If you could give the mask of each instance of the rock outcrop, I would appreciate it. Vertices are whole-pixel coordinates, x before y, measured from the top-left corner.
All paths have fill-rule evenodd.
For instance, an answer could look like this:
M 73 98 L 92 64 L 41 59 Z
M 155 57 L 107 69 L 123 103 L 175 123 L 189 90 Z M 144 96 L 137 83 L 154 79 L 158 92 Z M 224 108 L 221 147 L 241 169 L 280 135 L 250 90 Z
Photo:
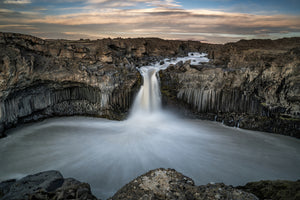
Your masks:
M 104 117 L 112 119 L 123 119 L 132 103 L 135 94 L 140 85 L 141 79 L 136 67 L 148 64 L 168 56 L 185 55 L 189 50 L 200 51 L 202 44 L 199 42 L 167 41 L 155 38 L 141 39 L 106 39 L 93 41 L 87 40 L 72 41 L 62 40 L 45 40 L 31 36 L 11 33 L 0 33 L 0 135 L 4 136 L 4 130 L 17 124 L 54 116 L 85 115 Z
M 249 129 L 265 131 L 300 137 L 300 46 L 300 38 L 295 38 L 276 40 L 257 40 L 243 41 L 221 45 L 205 44 L 194 41 L 171 41 L 154 38 L 120 39 L 84 40 L 75 41 L 61 40 L 45 40 L 31 36 L 11 33 L 0 33 L 0 137 L 4 135 L 5 130 L 18 124 L 55 116 L 84 115 L 103 117 L 113 119 L 123 119 L 126 115 L 141 84 L 141 78 L 135 67 L 144 66 L 167 57 L 186 56 L 188 52 L 206 52 L 211 62 L 192 66 L 187 63 L 179 63 L 160 73 L 162 93 L 165 105 L 177 107 L 181 110 L 186 109 L 187 113 L 195 117 L 221 121 L 228 125 Z
M 187 177 L 173 169 L 166 169 L 160 168 L 148 172 L 136 178 L 116 192 L 109 200 L 128 199 L 134 200 L 147 199 L 155 199 L 159 200 L 178 199 L 184 200 L 188 199 L 203 200 L 256 200 L 260 199 L 289 200 L 294 200 L 299 199 L 299 195 L 300 181 L 282 181 L 284 180 L 251 182 L 243 186 L 234 187 L 226 185 L 222 183 L 211 183 L 206 185 L 196 186 L 191 178 Z M 47 171 L 27 176 L 19 180 L 8 180 L 0 183 L 0 200 L 62 200 L 66 199 L 83 200 L 98 200 L 91 192 L 89 184 L 80 182 L 72 178 L 65 178 L 57 171 Z
M 300 138 L 300 46 L 300 38 L 293 38 L 289 39 L 283 39 L 274 41 L 270 40 L 258 40 L 242 41 L 221 46 L 213 46 L 208 51 L 211 62 L 192 66 L 188 63 L 180 63 L 160 72 L 162 92 L 165 104 L 182 109 L 182 107 L 186 108 L 187 113 L 195 117 L 219 121 L 223 121 L 226 125 L 249 129 L 264 131 L 288 135 Z
M 223 184 L 210 184 L 202 186 L 195 186 L 194 181 L 191 179 L 172 169 L 156 169 L 149 172 L 135 179 L 126 185 L 117 192 L 110 200 L 129 199 L 135 200 L 144 199 L 146 200 L 155 199 L 161 200 L 166 199 L 179 199 L 183 200 L 187 199 L 204 200 L 216 200 L 214 199 L 224 200 L 228 199 L 237 200 L 243 199 L 244 200 L 259 200 L 255 195 L 236 189 L 231 186 L 227 186 Z
M 0 183 L 0 199 L 3 200 L 63 200 L 67 199 L 82 200 L 97 200 L 97 198 L 92 195 L 89 184 L 80 182 L 74 179 L 70 178 L 64 179 L 62 175 L 57 171 L 47 171 L 27 176 L 17 181 L 15 180 L 10 180 Z
M 295 200 L 300 199 L 300 180 L 296 181 L 295 181 L 274 180 L 276 181 L 266 181 L 252 182 L 248 183 L 244 186 L 237 187 L 240 189 L 254 194 L 261 199 L 283 200 Z

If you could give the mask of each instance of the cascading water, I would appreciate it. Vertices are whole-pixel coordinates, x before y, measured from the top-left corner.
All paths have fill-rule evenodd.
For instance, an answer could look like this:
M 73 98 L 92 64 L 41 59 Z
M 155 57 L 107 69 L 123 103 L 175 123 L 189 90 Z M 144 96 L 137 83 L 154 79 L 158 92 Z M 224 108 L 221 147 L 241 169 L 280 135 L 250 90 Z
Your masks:
M 143 78 L 143 84 L 136 98 L 129 119 L 120 122 L 103 119 L 80 117 L 74 117 L 51 119 L 10 130 L 7 137 L 0 140 L 0 181 L 12 178 L 16 178 L 46 170 L 60 170 L 65 177 L 73 177 L 81 181 L 90 183 L 92 191 L 100 199 L 105 199 L 114 194 L 117 190 L 136 177 L 152 169 L 159 168 L 173 168 L 195 180 L 196 184 L 206 184 L 210 182 L 222 182 L 233 185 L 242 185 L 247 182 L 265 179 L 282 179 L 295 180 L 299 179 L 300 169 L 300 141 L 294 138 L 277 135 L 226 127 L 219 123 L 197 120 L 181 120 L 161 110 L 159 83 L 157 76 L 158 71 L 167 68 L 169 64 L 175 64 L 180 61 L 190 60 L 191 64 L 207 61 L 204 54 L 190 53 L 188 58 L 166 59 L 162 66 L 158 63 L 148 67 L 143 67 L 139 69 Z
M 161 102 L 159 86 L 158 80 L 156 76 L 156 74 L 158 70 L 156 67 L 141 67 L 139 70 L 143 78 L 143 84 L 140 89 L 136 98 L 133 106 L 132 113 L 133 116 L 140 113 L 141 112 L 146 114 L 147 113 L 148 114 L 152 112 L 156 112 L 160 110 Z
M 169 65 L 173 64 L 174 65 L 181 61 L 185 62 L 189 60 L 191 65 L 196 65 L 201 63 L 208 62 L 207 54 L 203 53 L 202 54 L 195 52 L 190 52 L 187 57 L 181 57 L 174 59 L 164 59 L 163 64 L 159 64 L 162 62 L 158 62 L 150 66 L 144 66 L 138 69 L 143 78 L 143 83 L 134 102 L 133 108 L 130 117 L 133 117 L 141 114 L 145 115 L 146 114 L 156 113 L 161 111 L 161 96 L 160 91 L 159 82 L 157 78 L 157 72 L 166 69 Z

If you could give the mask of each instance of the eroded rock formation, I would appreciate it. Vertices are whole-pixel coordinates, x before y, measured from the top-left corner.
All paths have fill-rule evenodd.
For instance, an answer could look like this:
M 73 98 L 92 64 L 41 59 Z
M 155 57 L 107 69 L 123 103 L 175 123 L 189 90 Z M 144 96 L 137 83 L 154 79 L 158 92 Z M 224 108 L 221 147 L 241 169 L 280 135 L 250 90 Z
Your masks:
M 53 116 L 82 115 L 89 115 L 117 119 L 123 119 L 131 105 L 135 94 L 140 85 L 141 79 L 135 67 L 149 64 L 168 56 L 183 55 L 191 50 L 200 51 L 201 43 L 195 42 L 167 41 L 153 38 L 145 39 L 106 39 L 94 41 L 86 40 L 75 41 L 57 40 L 45 40 L 31 36 L 11 33 L 0 33 L 0 136 L 6 129 L 19 123 L 32 121 Z
M 290 181 L 280 180 L 270 181 L 266 180 L 264 181 L 252 182 L 248 183 L 244 186 L 239 186 L 238 188 L 245 191 L 255 194 L 260 199 L 274 199 L 281 200 L 295 200 L 300 199 L 300 180 L 296 181 Z
M 168 105 L 176 105 L 173 107 L 183 107 L 192 112 L 193 116 L 211 120 L 222 121 L 227 125 L 231 126 L 277 133 L 300 137 L 300 45 L 300 38 L 293 38 L 291 39 L 283 39 L 274 41 L 270 40 L 258 40 L 242 41 L 221 46 L 214 46 L 206 53 L 209 53 L 210 62 L 192 66 L 187 63 L 179 63 L 175 66 L 171 66 L 160 74 L 161 78 L 162 92 L 165 97 L 165 103 Z
M 206 185 L 196 186 L 191 178 L 187 177 L 173 169 L 161 169 L 163 168 L 150 171 L 136 178 L 117 191 L 113 197 L 108 200 L 127 199 L 135 200 L 142 199 L 172 199 L 219 200 L 225 200 L 229 199 L 236 200 L 250 200 L 267 199 L 294 200 L 299 199 L 299 194 L 300 181 L 285 181 L 281 180 L 252 182 L 248 183 L 244 186 L 233 187 L 220 183 L 211 183 Z M 0 200 L 60 200 L 67 199 L 82 200 L 95 200 L 97 199 L 91 192 L 89 184 L 80 182 L 72 178 L 65 178 L 57 171 L 47 171 L 27 176 L 19 180 L 8 180 L 0 183 Z
M 186 56 L 188 52 L 207 52 L 210 62 L 192 66 L 187 63 L 179 63 L 175 66 L 171 66 L 160 74 L 162 91 L 165 105 L 186 109 L 187 113 L 200 118 L 222 121 L 227 125 L 256 130 L 272 132 L 300 137 L 300 39 L 295 38 L 276 40 L 257 40 L 243 41 L 221 45 L 204 44 L 199 42 L 187 41 L 170 41 L 153 38 L 123 39 L 105 39 L 93 41 L 87 40 L 72 41 L 64 40 L 45 40 L 31 36 L 11 33 L 0 33 L 0 135 L 4 137 L 4 130 L 17 124 L 54 116 L 85 115 L 104 117 L 112 119 L 121 119 L 125 117 L 132 103 L 135 94 L 141 83 L 141 78 L 136 68 L 169 57 Z
M 126 185 L 117 192 L 110 200 L 133 199 L 181 199 L 210 200 L 217 199 L 222 200 L 229 199 L 236 200 L 240 199 L 247 200 L 259 200 L 255 195 L 236 189 L 231 186 L 227 186 L 221 183 L 215 184 L 211 184 L 200 186 L 195 186 L 194 181 L 191 179 L 172 169 L 156 169 L 149 172 L 135 179 Z
M 0 183 L 0 199 L 3 200 L 62 200 L 66 199 L 87 200 L 98 200 L 91 192 L 89 184 L 80 182 L 72 178 L 64 179 L 60 172 L 56 171 L 46 171 L 36 174 L 27 176 L 19 180 L 11 180 L 5 181 Z

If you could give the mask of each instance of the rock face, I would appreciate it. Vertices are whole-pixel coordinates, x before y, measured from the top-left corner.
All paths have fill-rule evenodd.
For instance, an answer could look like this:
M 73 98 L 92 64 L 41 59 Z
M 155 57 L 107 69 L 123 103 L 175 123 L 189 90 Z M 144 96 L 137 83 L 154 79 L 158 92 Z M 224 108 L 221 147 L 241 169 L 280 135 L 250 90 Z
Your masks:
M 187 112 L 195 117 L 219 121 L 223 121 L 226 125 L 249 129 L 271 132 L 288 135 L 300 138 L 300 46 L 300 38 L 293 38 L 289 39 L 283 39 L 274 41 L 270 40 L 258 40 L 242 41 L 221 46 L 212 46 L 207 52 L 211 61 L 197 66 L 192 66 L 188 63 L 179 63 L 175 66 L 171 66 L 160 74 L 161 80 L 162 93 L 164 97 L 165 104 L 175 107 L 186 108 Z
M 75 41 L 57 40 L 43 40 L 32 36 L 9 33 L 0 33 L 0 135 L 4 136 L 4 130 L 17 124 L 53 116 L 84 115 L 98 116 L 113 119 L 123 119 L 132 103 L 135 94 L 141 83 L 141 77 L 135 68 L 161 59 L 169 56 L 184 55 L 189 51 L 200 51 L 203 45 L 199 42 L 167 41 L 155 38 L 141 39 L 106 39 L 94 41 L 86 40 Z
M 0 137 L 4 136 L 5 130 L 18 124 L 55 116 L 84 115 L 103 117 L 113 119 L 123 119 L 131 106 L 135 95 L 141 83 L 141 77 L 135 68 L 169 57 L 186 56 L 188 52 L 206 52 L 212 62 L 191 67 L 188 63 L 179 63 L 175 66 L 171 66 L 160 74 L 161 87 L 165 105 L 178 107 L 180 111 L 184 109 L 195 117 L 221 121 L 228 125 L 257 130 L 272 132 L 300 137 L 300 39 L 296 38 L 276 40 L 259 40 L 243 41 L 221 45 L 204 44 L 199 42 L 187 41 L 169 41 L 156 38 L 121 39 L 105 39 L 93 41 L 87 40 L 72 41 L 62 40 L 45 40 L 31 36 L 11 33 L 0 33 Z
M 135 179 L 126 185 L 117 192 L 111 199 L 115 200 L 120 199 L 128 199 L 137 200 L 141 199 L 145 200 L 156 199 L 179 199 L 183 200 L 188 199 L 207 200 L 211 200 L 218 199 L 223 200 L 227 199 L 238 200 L 242 199 L 245 200 L 258 200 L 258 198 L 254 195 L 234 188 L 223 184 L 210 184 L 203 186 L 195 186 L 193 180 L 172 169 L 156 169 L 149 172 Z
M 47 171 L 36 174 L 27 176 L 17 181 L 13 180 L 7 181 L 0 183 L 0 199 L 3 200 L 62 200 L 66 199 L 83 200 L 97 200 L 97 198 L 91 193 L 89 184 L 80 182 L 72 178 L 64 179 L 62 175 L 57 171 Z
M 300 180 L 293 182 L 295 181 L 288 181 L 279 180 L 275 181 L 266 181 L 252 182 L 248 183 L 244 186 L 238 187 L 241 189 L 245 191 L 250 192 L 254 194 L 261 199 L 283 200 L 295 200 L 300 199 Z
M 287 200 L 297 200 L 300 196 L 300 181 L 263 181 L 247 183 L 245 186 L 240 186 L 235 188 L 221 183 L 213 183 L 199 186 L 195 186 L 194 181 L 173 169 L 161 169 L 163 168 L 150 171 L 138 177 L 117 191 L 113 197 L 109 198 L 110 200 L 127 199 L 135 200 L 166 199 L 175 199 L 184 200 L 188 199 L 203 200 L 256 200 L 260 199 Z M 63 200 L 67 199 L 82 200 L 98 200 L 92 195 L 89 184 L 80 182 L 74 179 L 70 178 L 65 179 L 58 171 L 47 171 L 27 176 L 19 180 L 9 180 L 0 183 L 0 200 Z

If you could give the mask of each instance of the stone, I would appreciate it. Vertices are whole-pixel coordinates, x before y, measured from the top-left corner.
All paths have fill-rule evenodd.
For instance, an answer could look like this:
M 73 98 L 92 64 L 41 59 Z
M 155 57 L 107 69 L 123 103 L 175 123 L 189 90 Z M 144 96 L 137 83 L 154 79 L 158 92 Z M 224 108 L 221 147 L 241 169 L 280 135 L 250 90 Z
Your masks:
M 51 170 L 53 171 L 48 171 L 42 172 L 32 175 L 27 176 L 19 180 L 11 180 L 0 183 L 0 194 L 1 200 L 56 200 L 63 199 L 86 200 L 97 200 L 97 198 L 91 193 L 89 184 L 80 182 L 74 179 L 64 179 L 60 172 Z
M 218 121 L 222 121 L 227 125 L 242 128 L 263 131 L 282 134 L 300 138 L 300 117 L 299 112 L 300 108 L 299 101 L 300 81 L 299 72 L 300 55 L 297 50 L 300 46 L 300 38 L 292 38 L 294 39 L 266 40 L 252 40 L 226 44 L 222 46 L 211 46 L 208 54 L 211 59 L 209 63 L 199 66 L 193 66 L 185 67 L 185 70 L 179 70 L 176 66 L 160 72 L 162 95 L 164 104 L 180 111 L 187 116 L 192 116 L 196 118 L 213 120 L 212 116 L 217 116 Z M 187 61 L 184 65 L 190 65 Z
M 178 172 L 173 169 L 167 169 L 159 168 L 161 169 L 152 170 L 143 175 L 138 177 L 126 185 L 117 192 L 114 196 L 110 198 L 111 200 L 124 199 L 130 199 L 134 200 L 143 199 L 182 199 L 180 200 L 189 199 L 205 200 L 214 199 L 219 199 L 226 200 L 224 199 L 241 200 L 239 199 L 248 200 L 259 200 L 255 195 L 236 189 L 231 186 L 227 186 L 223 184 L 209 184 L 205 186 L 195 186 L 194 181 Z
M 12 180 L 7 180 L 0 183 L 0 198 L 1 198 L 6 194 L 9 192 L 10 188 L 16 181 L 15 179 L 10 179 Z
M 296 181 L 287 181 L 281 180 L 252 182 L 248 183 L 244 186 L 235 187 L 221 183 L 210 183 L 206 185 L 196 186 L 191 178 L 187 177 L 173 169 L 167 169 L 159 168 L 148 172 L 136 178 L 117 191 L 109 200 L 128 199 L 136 200 L 165 199 L 179 199 L 184 200 L 188 199 L 203 200 L 254 200 L 263 199 L 286 200 L 297 200 L 300 196 L 300 180 Z M 98 200 L 91 192 L 89 184 L 80 182 L 72 178 L 63 178 L 59 171 L 46 171 L 27 176 L 19 180 L 8 180 L 0 183 L 0 200 L 63 200 L 67 199 L 82 200 Z
M 164 59 L 185 56 L 190 52 L 206 52 L 211 62 L 191 67 L 189 62 L 177 64 L 160 73 L 161 88 L 164 105 L 174 107 L 183 112 L 186 116 L 213 120 L 215 115 L 219 121 L 223 121 L 227 125 L 243 128 L 264 131 L 300 137 L 300 93 L 299 74 L 300 38 L 290 38 L 275 40 L 244 40 L 223 45 L 213 44 L 207 44 L 195 41 L 170 41 L 157 38 L 113 39 L 67 41 L 69 40 L 45 40 L 31 36 L 14 33 L 0 33 L 0 137 L 5 137 L 4 131 L 21 123 L 57 116 L 84 115 L 120 120 L 125 118 L 136 94 L 141 84 L 141 78 L 135 67 L 151 64 Z
M 248 183 L 244 186 L 242 186 L 238 187 L 238 188 L 248 192 L 250 192 L 254 194 L 261 199 L 285 200 L 295 200 L 300 199 L 300 180 L 296 181 L 292 181 L 280 180 L 269 181 L 265 180 L 265 181 L 252 182 Z

